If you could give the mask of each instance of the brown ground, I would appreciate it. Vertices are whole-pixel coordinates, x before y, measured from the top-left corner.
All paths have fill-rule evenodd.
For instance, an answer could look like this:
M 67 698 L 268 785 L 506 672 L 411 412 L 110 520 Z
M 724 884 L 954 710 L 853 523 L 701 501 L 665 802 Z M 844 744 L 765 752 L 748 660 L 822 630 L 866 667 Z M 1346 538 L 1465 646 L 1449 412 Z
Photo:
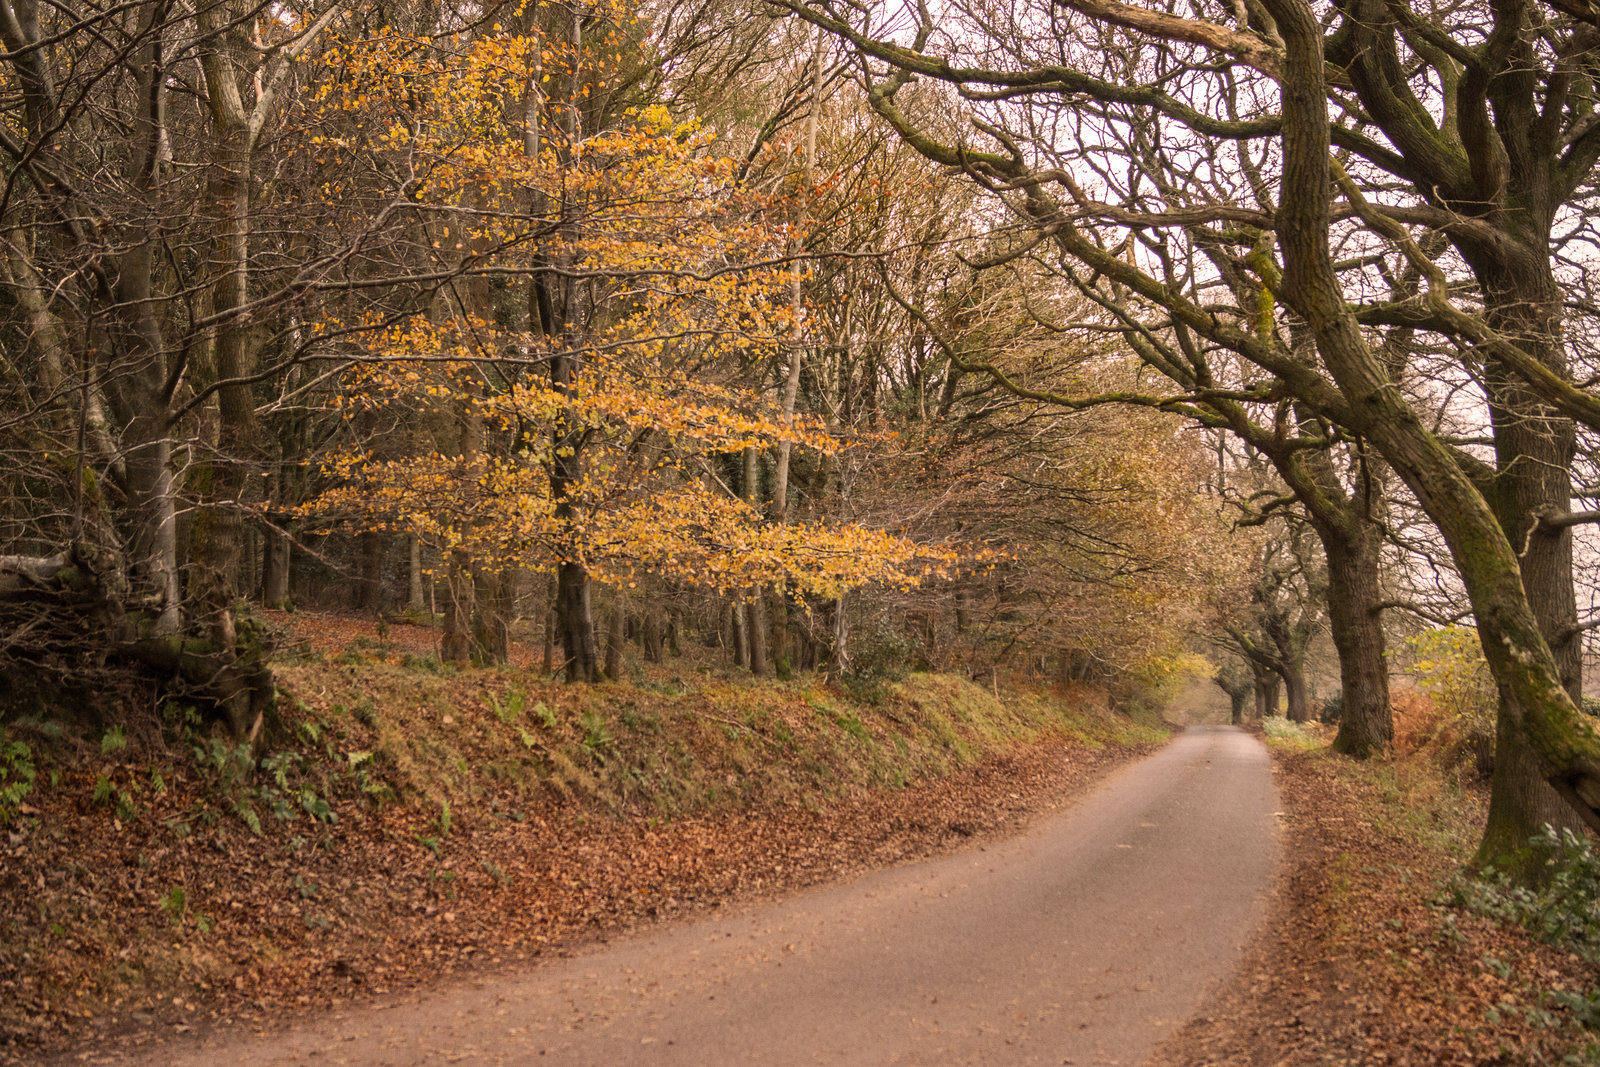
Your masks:
M 419 841 L 433 831 L 402 808 L 329 828 L 269 822 L 262 838 L 197 831 L 180 842 L 159 829 L 169 817 L 192 814 L 196 797 L 179 781 L 159 800 L 142 793 L 145 816 L 126 827 L 90 801 L 91 779 L 33 795 L 36 830 L 0 832 L 0 1059 L 26 1062 L 87 1049 L 111 1056 L 219 1022 L 271 1023 L 401 990 L 436 987 L 458 976 L 513 969 L 528 955 L 562 954 L 629 928 L 839 878 L 847 873 L 943 851 L 983 834 L 1002 834 L 1081 791 L 1135 753 L 1091 751 L 1059 742 L 991 758 L 954 776 L 899 790 L 855 793 L 820 812 L 773 804 L 743 814 L 685 818 L 660 827 L 622 823 L 576 810 L 511 819 L 460 813 L 439 856 Z M 1594 989 L 1600 977 L 1578 958 L 1441 903 L 1440 885 L 1462 864 L 1482 802 L 1443 791 L 1438 774 L 1405 759 L 1361 768 L 1329 756 L 1277 753 L 1286 853 L 1272 914 L 1235 980 L 1225 983 L 1153 1062 L 1164 1064 L 1462 1064 L 1600 1062 L 1587 1036 L 1542 991 Z M 332 653 L 373 633 L 368 624 L 303 615 L 296 628 Z M 397 655 L 431 653 L 432 631 L 395 623 L 383 637 Z M 192 889 L 175 915 L 154 902 L 177 883 Z M 42 918 L 35 901 L 71 901 L 72 916 Z
M 350 1065 L 545 1064 L 590 1067 L 798 1067 L 815 1064 L 1039 1067 L 1135 1064 L 1193 1010 L 1210 978 L 1229 969 L 1261 916 L 1278 846 L 1270 759 L 1258 741 L 1228 726 L 1191 728 L 1163 750 L 1118 772 L 1080 800 L 1005 841 L 990 840 L 950 854 L 652 931 L 492 979 L 476 977 L 421 995 L 394 995 L 371 1007 L 295 1019 L 258 1037 L 238 1029 L 161 1045 L 136 1062 L 158 1067 L 292 1064 L 318 1057 Z
M 1436 774 L 1404 763 L 1364 769 L 1326 754 L 1288 754 L 1277 752 L 1278 782 L 1285 809 L 1285 859 L 1272 916 L 1236 978 L 1215 991 L 1196 1017 L 1151 1062 L 1159 1067 L 1220 1065 L 1401 1064 L 1526 1064 L 1594 1062 L 1593 1036 L 1576 1029 L 1565 1010 L 1545 1002 L 1542 990 L 1592 990 L 1600 977 L 1577 957 L 1539 943 L 1519 929 L 1502 926 L 1445 905 L 1441 885 L 1462 866 L 1458 842 L 1470 839 L 1482 802 L 1440 793 Z
M 520 821 L 458 815 L 438 858 L 419 839 L 428 829 L 383 822 L 416 814 L 395 808 L 323 829 L 268 823 L 260 839 L 233 832 L 224 848 L 203 832 L 178 841 L 158 832 L 166 814 L 180 815 L 189 799 L 174 788 L 136 826 L 111 826 L 105 811 L 86 802 L 88 787 L 37 796 L 41 832 L 0 844 L 0 898 L 24 907 L 31 888 L 73 889 L 76 912 L 71 928 L 27 946 L 23 965 L 0 966 L 0 999 L 11 1000 L 0 1059 L 33 1061 L 45 1054 L 92 1050 L 103 1057 L 215 1023 L 272 1023 L 294 1013 L 340 1007 L 370 995 L 443 983 L 458 975 L 513 968 L 519 961 L 669 918 L 839 878 L 851 872 L 944 851 L 977 835 L 1007 832 L 1139 754 L 1050 743 L 990 759 L 950 777 L 894 791 L 859 791 L 819 811 L 780 806 L 737 815 L 682 818 L 657 828 L 574 811 L 529 813 Z M 157 930 L 171 922 L 171 946 L 135 959 L 101 916 L 138 914 Z M 97 975 L 137 967 L 140 993 L 106 1004 L 96 1001 Z M 163 886 L 189 884 L 189 913 L 168 917 L 154 904 Z M 83 865 L 87 837 L 101 863 Z M 202 917 L 217 927 L 209 934 L 194 928 Z

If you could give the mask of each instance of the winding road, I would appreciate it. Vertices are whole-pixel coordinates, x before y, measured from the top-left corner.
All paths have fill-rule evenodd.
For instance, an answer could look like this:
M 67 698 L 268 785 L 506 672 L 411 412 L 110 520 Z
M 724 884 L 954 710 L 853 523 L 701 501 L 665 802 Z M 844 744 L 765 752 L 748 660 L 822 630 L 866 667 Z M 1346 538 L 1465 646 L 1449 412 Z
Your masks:
M 1262 915 L 1278 848 L 1269 757 L 1257 740 L 1231 727 L 1193 726 L 1153 756 L 1119 771 L 1067 810 L 1040 820 L 1018 836 L 710 919 L 656 931 L 506 977 L 344 1012 L 261 1038 L 225 1033 L 160 1050 L 159 1062 L 235 1066 L 303 1062 L 363 1064 L 482 1063 L 583 1065 L 587 1067 L 765 1065 L 1138 1064 L 1195 1009 L 1207 984 L 1229 971 Z

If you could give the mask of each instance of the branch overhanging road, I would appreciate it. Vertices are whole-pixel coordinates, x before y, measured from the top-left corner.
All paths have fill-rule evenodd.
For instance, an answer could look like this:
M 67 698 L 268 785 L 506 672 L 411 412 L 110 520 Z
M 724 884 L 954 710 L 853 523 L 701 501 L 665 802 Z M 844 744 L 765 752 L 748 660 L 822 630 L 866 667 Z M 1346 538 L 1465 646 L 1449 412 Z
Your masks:
M 1118 772 L 1078 802 L 1013 838 L 605 946 L 510 977 L 350 1011 L 258 1039 L 217 1033 L 200 1045 L 161 1049 L 160 1062 L 243 1065 L 305 1061 L 354 1064 L 529 1063 L 593 1067 L 842 1064 L 994 1065 L 1138 1064 L 1196 1008 L 1208 983 L 1228 973 L 1261 918 L 1278 850 L 1269 757 L 1257 740 L 1231 727 L 1191 727 L 1160 752 Z

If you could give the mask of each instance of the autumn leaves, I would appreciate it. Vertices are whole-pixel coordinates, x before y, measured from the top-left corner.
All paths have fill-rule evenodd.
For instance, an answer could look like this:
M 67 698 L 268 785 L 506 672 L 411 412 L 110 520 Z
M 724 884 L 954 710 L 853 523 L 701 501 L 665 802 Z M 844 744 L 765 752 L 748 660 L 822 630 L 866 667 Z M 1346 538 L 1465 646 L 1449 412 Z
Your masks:
M 415 534 L 447 557 L 465 555 L 477 566 L 542 571 L 576 563 L 594 581 L 629 588 L 645 574 L 728 593 L 770 587 L 800 598 L 831 599 L 868 582 L 906 589 L 954 567 L 956 554 L 850 524 L 771 522 L 759 499 L 726 475 L 733 458 L 789 444 L 831 456 L 846 443 L 816 418 L 784 414 L 778 402 L 741 384 L 751 361 L 781 356 L 797 336 L 792 220 L 783 195 L 757 195 L 741 183 L 735 163 L 708 150 L 694 122 L 676 122 L 659 106 L 625 109 L 603 121 L 596 104 L 622 68 L 620 32 L 573 47 L 573 36 L 534 26 L 523 32 L 491 32 L 459 44 L 391 33 L 330 48 L 344 76 L 320 85 L 319 99 L 361 133 L 323 140 L 329 151 L 361 151 L 396 176 L 417 207 L 422 251 L 456 270 L 423 314 L 368 322 L 350 335 L 346 391 L 336 402 L 348 419 L 394 428 L 374 442 L 363 432 L 322 464 L 334 484 L 303 509 L 324 523 Z

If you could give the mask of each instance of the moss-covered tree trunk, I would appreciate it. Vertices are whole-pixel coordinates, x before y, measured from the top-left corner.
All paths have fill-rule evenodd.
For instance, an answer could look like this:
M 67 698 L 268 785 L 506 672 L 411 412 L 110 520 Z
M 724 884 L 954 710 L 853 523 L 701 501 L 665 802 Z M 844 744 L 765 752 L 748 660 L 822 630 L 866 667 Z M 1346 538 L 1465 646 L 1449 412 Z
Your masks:
M 1338 409 L 1343 422 L 1375 443 L 1436 524 L 1447 542 L 1471 602 L 1484 652 L 1501 695 L 1500 730 L 1526 740 L 1542 774 L 1592 828 L 1600 829 L 1600 736 L 1578 709 L 1524 586 L 1520 557 L 1497 516 L 1446 445 L 1423 425 L 1383 370 L 1346 305 L 1327 243 L 1330 226 L 1330 140 L 1321 25 L 1305 0 L 1263 0 L 1277 21 L 1285 43 L 1282 84 L 1284 186 L 1299 193 L 1282 199 L 1276 224 L 1284 261 L 1284 296 L 1310 321 L 1321 354 L 1337 382 L 1338 395 L 1318 399 Z M 1367 221 L 1392 235 L 1396 232 L 1374 214 Z
M 1541 524 L 1542 515 L 1568 512 L 1571 502 L 1571 466 L 1577 441 L 1572 421 L 1556 416 L 1526 385 L 1492 359 L 1486 367 L 1496 454 L 1496 474 L 1490 499 L 1501 526 L 1518 553 L 1523 587 L 1568 695 L 1581 705 L 1582 670 L 1570 527 L 1549 528 Z M 1502 700 L 1497 722 L 1491 803 L 1478 862 L 1518 868 L 1525 878 L 1537 877 L 1543 858 L 1529 854 L 1528 843 L 1547 824 L 1559 830 L 1582 826 L 1580 817 L 1546 780 L 1512 709 Z M 1565 358 L 1554 338 L 1560 333 L 1560 295 L 1546 257 L 1530 258 L 1517 270 L 1482 265 L 1480 272 L 1493 280 L 1484 289 L 1493 326 L 1553 369 L 1566 374 Z
M 1387 749 L 1393 740 L 1393 719 L 1389 696 L 1386 642 L 1382 624 L 1379 556 L 1381 543 L 1378 531 L 1369 521 L 1358 521 L 1351 537 L 1335 532 L 1321 537 L 1328 564 L 1328 606 L 1331 636 L 1338 654 L 1341 684 L 1341 714 L 1334 749 L 1360 759 Z

